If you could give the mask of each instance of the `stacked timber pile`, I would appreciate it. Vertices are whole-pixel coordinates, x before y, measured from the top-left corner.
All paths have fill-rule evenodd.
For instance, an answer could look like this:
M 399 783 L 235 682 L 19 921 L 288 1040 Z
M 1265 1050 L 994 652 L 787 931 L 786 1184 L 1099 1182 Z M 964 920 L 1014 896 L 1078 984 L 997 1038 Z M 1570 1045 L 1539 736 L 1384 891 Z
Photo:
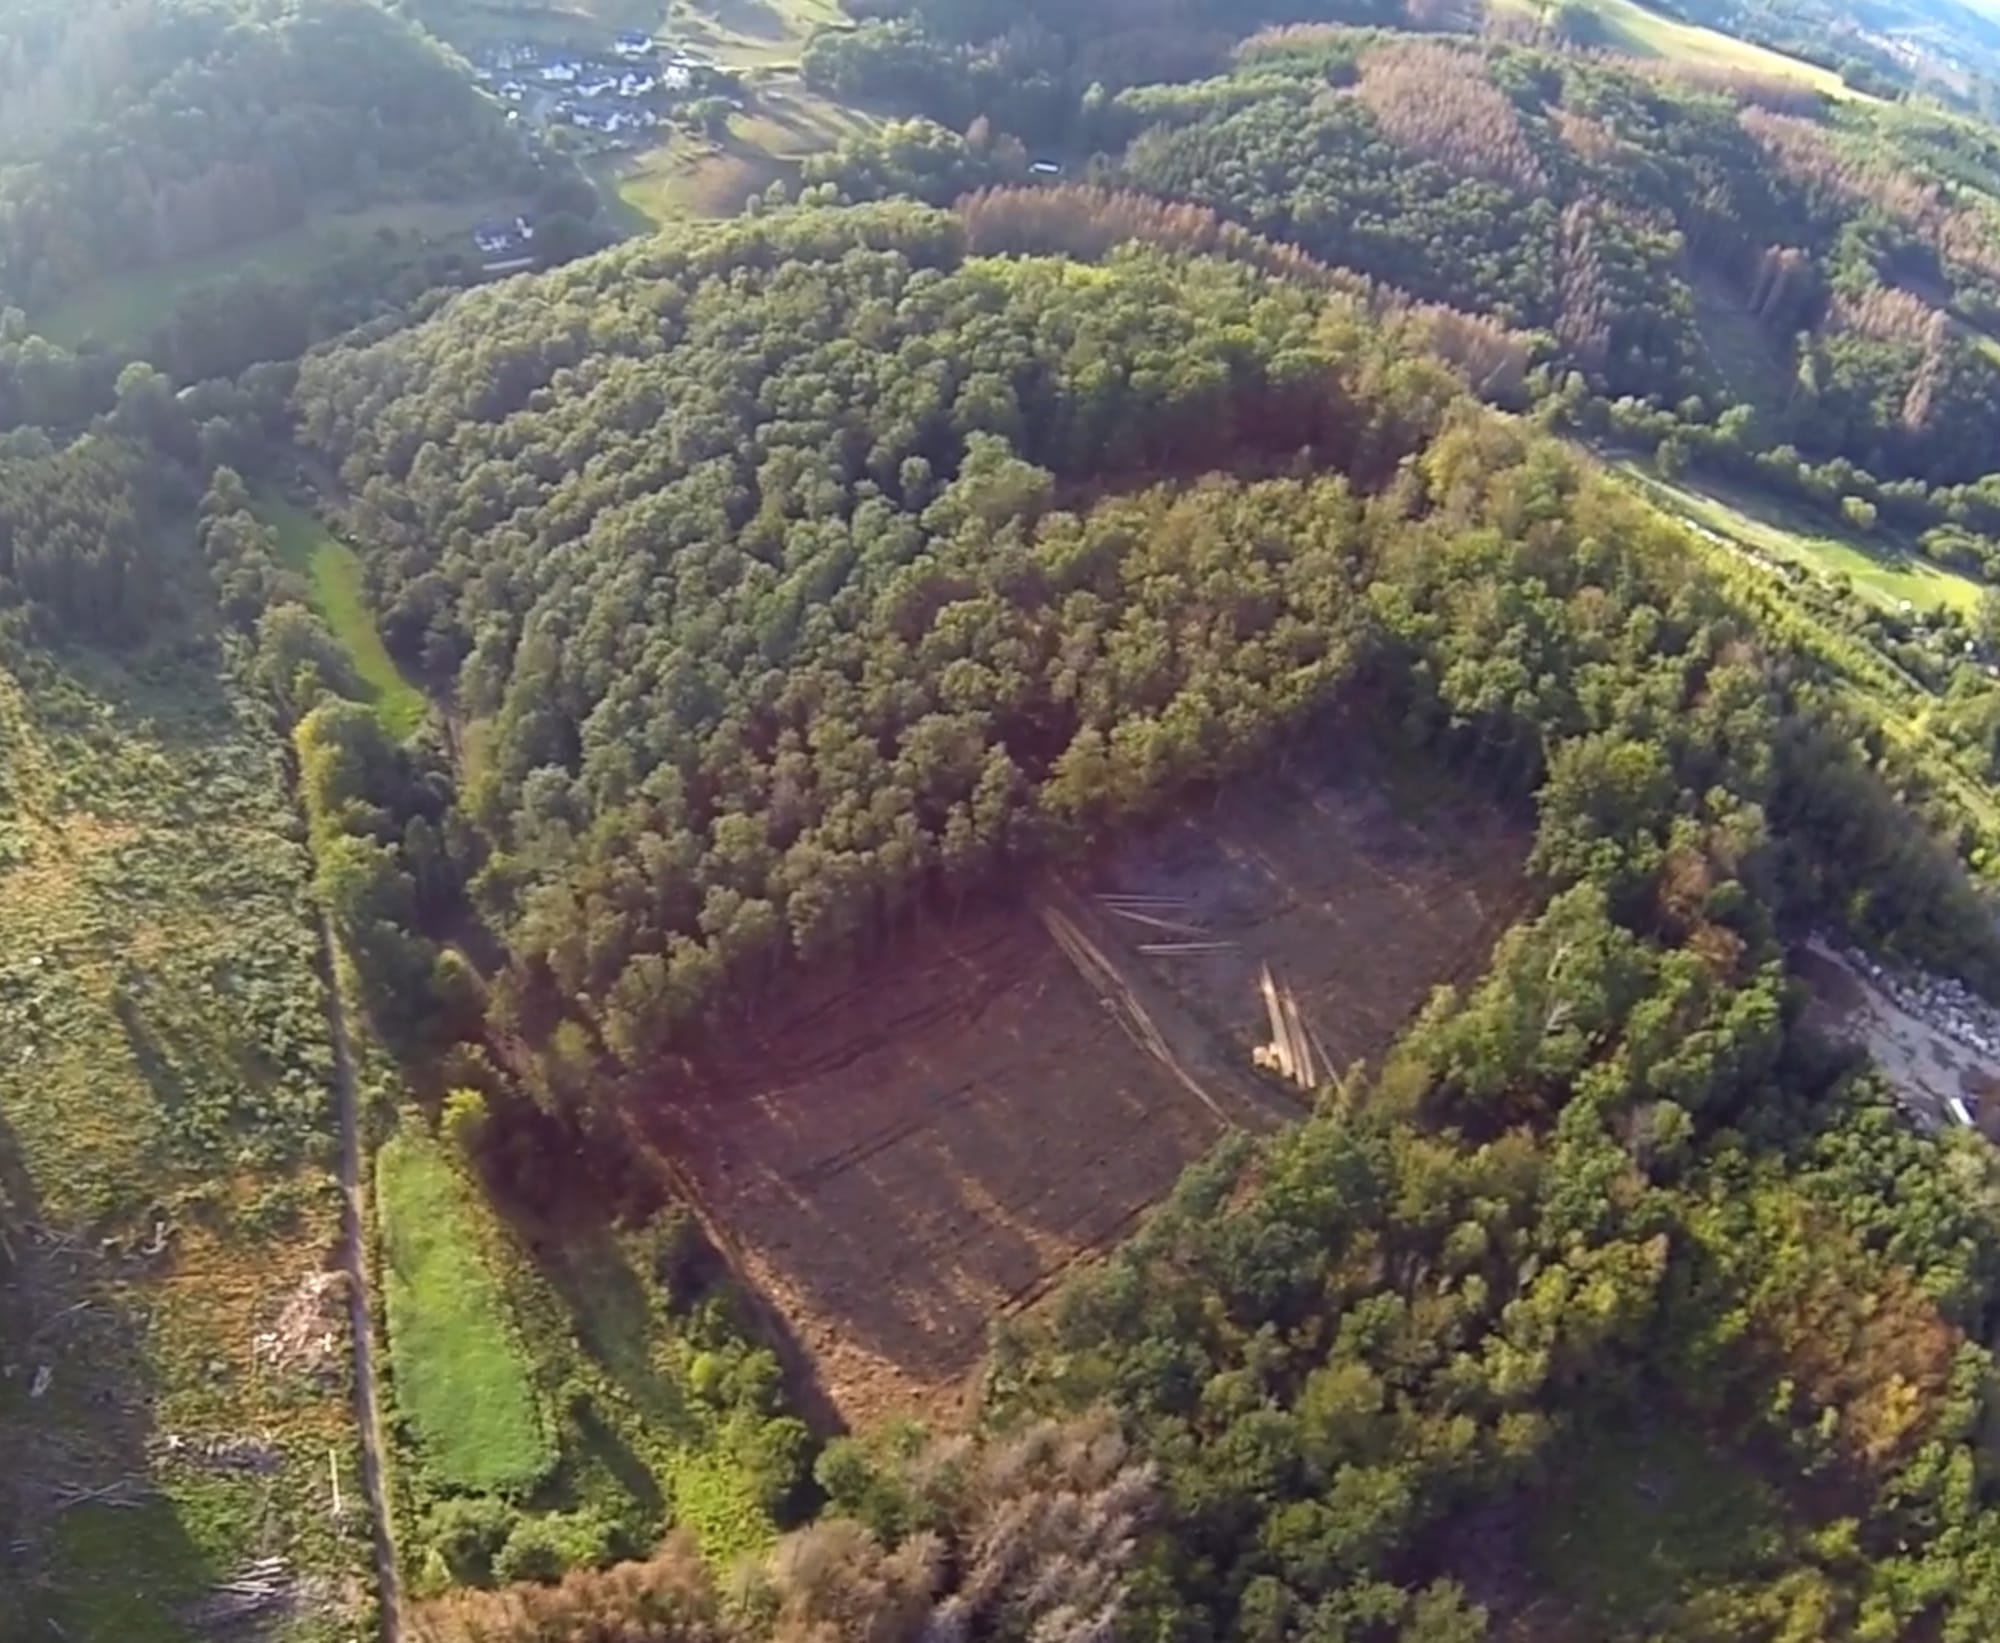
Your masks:
M 1279 983 L 1267 964 L 1260 966 L 1259 987 L 1268 1015 L 1272 1037 L 1252 1050 L 1255 1064 L 1274 1073 L 1307 1093 L 1315 1090 L 1322 1078 L 1331 1074 L 1331 1063 L 1304 1022 L 1292 988 Z

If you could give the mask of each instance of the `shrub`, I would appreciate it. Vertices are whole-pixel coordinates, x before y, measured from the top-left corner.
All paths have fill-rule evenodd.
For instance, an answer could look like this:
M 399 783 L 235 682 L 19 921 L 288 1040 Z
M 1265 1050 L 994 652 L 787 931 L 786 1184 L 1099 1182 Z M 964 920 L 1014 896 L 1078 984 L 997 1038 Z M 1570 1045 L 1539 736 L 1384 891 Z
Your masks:
M 597 1568 L 610 1560 L 613 1551 L 611 1527 L 595 1512 L 555 1513 L 520 1519 L 492 1564 L 495 1576 L 507 1582 L 531 1581 L 552 1584 L 574 1569 Z

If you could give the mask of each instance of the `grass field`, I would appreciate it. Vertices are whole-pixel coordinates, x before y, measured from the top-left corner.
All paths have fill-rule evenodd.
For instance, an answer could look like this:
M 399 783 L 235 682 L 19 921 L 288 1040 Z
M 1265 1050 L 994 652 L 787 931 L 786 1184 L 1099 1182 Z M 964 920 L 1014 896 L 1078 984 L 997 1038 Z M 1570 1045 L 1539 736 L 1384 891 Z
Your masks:
M 616 224 L 628 233 L 642 233 L 674 221 L 718 219 L 735 215 L 750 196 L 762 192 L 773 181 L 791 178 L 804 157 L 833 147 L 841 138 L 870 128 L 873 118 L 808 92 L 793 76 L 781 75 L 760 83 L 745 109 L 732 116 L 728 138 L 718 144 L 680 133 L 656 148 L 629 156 L 613 156 L 597 163 L 594 174 Z
M 713 220 L 736 216 L 746 200 L 786 174 L 786 168 L 763 155 L 704 143 L 683 134 L 655 148 L 634 155 L 610 157 L 592 168 L 613 223 L 628 234 L 646 234 L 672 222 Z
M 624 30 L 647 30 L 664 39 L 701 50 L 725 67 L 754 70 L 796 65 L 805 40 L 816 26 L 842 26 L 847 20 L 836 0 L 418 0 L 410 9 L 425 26 L 467 49 L 519 39 L 586 46 Z
M 407 737 L 423 724 L 430 708 L 422 692 L 407 680 L 387 651 L 365 599 L 359 557 L 351 547 L 334 536 L 320 520 L 297 505 L 267 491 L 256 499 L 256 513 L 277 535 L 280 556 L 288 566 L 307 579 L 314 607 L 342 645 L 365 691 L 365 698 L 392 736 Z
M 469 253 L 472 224 L 510 207 L 510 202 L 484 200 L 451 204 L 419 203 L 388 205 L 358 211 L 318 213 L 300 226 L 216 253 L 115 275 L 91 283 L 29 317 L 36 331 L 66 347 L 92 339 L 108 347 L 139 349 L 171 318 L 178 303 L 202 287 L 249 274 L 279 282 L 300 279 L 382 230 L 427 240 L 463 240 Z
M 1580 0 L 1597 18 L 1605 47 L 1632 55 L 1685 62 L 1702 67 L 1794 79 L 1836 100 L 1878 102 L 1876 98 L 1846 86 L 1837 74 L 1819 66 L 1697 24 L 1689 23 L 1650 9 L 1631 0 Z M 1503 7 L 1538 15 L 1549 9 L 1539 0 L 1501 0 Z
M 397 1133 L 379 1150 L 376 1173 L 380 1256 L 398 1422 L 400 1511 L 405 1564 L 417 1595 L 433 1594 L 456 1578 L 427 1533 L 429 1514 L 455 1495 L 495 1493 L 513 1500 L 517 1522 L 580 1512 L 614 1526 L 631 1547 L 652 1545 L 671 1523 L 688 1528 L 712 1555 L 725 1560 L 767 1544 L 776 1532 L 775 1511 L 796 1485 L 804 1454 L 805 1429 L 778 1411 L 778 1367 L 768 1352 L 750 1345 L 721 1297 L 670 1296 L 660 1277 L 681 1244 L 672 1220 L 615 1224 L 602 1204 L 581 1205 L 552 1221 L 504 1218 L 408 1108 Z M 395 1082 L 377 1047 L 363 1047 L 372 1080 Z
M 366 1627 L 366 1526 L 331 1515 L 331 1490 L 358 1499 L 358 1447 L 348 1408 L 345 1311 L 299 1304 L 330 1264 L 339 1218 L 331 1155 L 332 1055 L 297 823 L 286 794 L 284 756 L 261 708 L 234 685 L 205 627 L 167 630 L 152 648 L 124 656 L 0 647 L 0 1110 L 0 1331 L 11 1373 L 0 1381 L 0 1548 L 18 1544 L 0 1581 L 0 1637 L 186 1643 L 202 1631 L 198 1607 L 208 1589 L 258 1556 L 275 1555 L 322 1594 L 276 1634 L 290 1640 L 350 1638 Z M 162 572 L 190 590 L 207 586 L 190 542 L 162 543 Z M 218 1460 L 216 1447 L 235 1444 L 248 1465 Z
M 485 1250 L 493 1237 L 482 1202 L 437 1143 L 406 1130 L 384 1144 L 376 1160 L 376 1196 L 395 1403 L 424 1463 L 441 1482 L 473 1493 L 525 1494 L 551 1471 L 556 1458 L 519 1338 Z
M 816 27 L 843 26 L 849 21 L 835 0 L 675 0 L 669 6 L 664 36 L 712 55 L 722 66 L 745 70 L 796 67 L 805 41 Z
M 406 0 L 405 11 L 429 30 L 465 50 L 507 41 L 532 40 L 563 44 L 593 40 L 628 29 L 658 29 L 665 15 L 663 0 Z
M 1831 576 L 1845 576 L 1859 593 L 1884 609 L 1897 609 L 1906 601 L 1918 610 L 1947 607 L 1967 612 L 1977 606 L 1983 589 L 1975 580 L 1903 550 L 1887 533 L 1877 539 L 1836 531 L 1816 516 L 1808 516 L 1774 499 L 1756 497 L 1703 480 L 1702 488 L 1667 482 L 1628 463 L 1621 470 L 1663 510 L 1744 549 Z

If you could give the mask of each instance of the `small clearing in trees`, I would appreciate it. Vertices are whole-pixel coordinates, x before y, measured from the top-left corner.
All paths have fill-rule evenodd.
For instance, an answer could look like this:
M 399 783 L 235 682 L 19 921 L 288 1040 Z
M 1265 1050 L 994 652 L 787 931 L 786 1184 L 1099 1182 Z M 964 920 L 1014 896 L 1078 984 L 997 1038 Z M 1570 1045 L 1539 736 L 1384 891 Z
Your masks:
M 1812 989 L 1813 1003 L 1807 1019 L 1834 1039 L 1866 1050 L 1887 1080 L 1898 1105 L 1917 1126 L 1932 1133 L 1963 1121 L 1954 1110 L 1955 1101 L 1987 1135 L 2000 1133 L 2000 1052 L 1971 1041 L 1975 1032 L 1988 1045 L 1994 1042 L 1993 1018 L 1982 1008 L 1975 1020 L 1957 1019 L 1954 1010 L 1925 1003 L 1938 984 L 1918 972 L 1899 977 L 1855 953 L 1844 953 L 1817 937 L 1793 951 L 1793 970 Z
M 1304 1111 L 1305 1096 L 1256 1061 L 1270 1030 L 1259 972 L 1269 964 L 1323 1070 L 1381 1054 L 1436 984 L 1477 975 L 1498 935 L 1524 910 L 1525 830 L 1465 802 L 1418 803 L 1361 775 L 1309 788 L 1268 779 L 1231 788 L 1064 876 L 1043 875 L 1013 900 L 931 925 L 857 976 L 802 987 L 788 1009 L 731 1040 L 649 1106 L 645 1121 L 734 1265 L 772 1307 L 834 1411 L 852 1425 L 893 1413 L 948 1414 L 981 1358 L 991 1320 L 1036 1301 L 1073 1266 L 1117 1242 L 1228 1129 L 1264 1130 Z

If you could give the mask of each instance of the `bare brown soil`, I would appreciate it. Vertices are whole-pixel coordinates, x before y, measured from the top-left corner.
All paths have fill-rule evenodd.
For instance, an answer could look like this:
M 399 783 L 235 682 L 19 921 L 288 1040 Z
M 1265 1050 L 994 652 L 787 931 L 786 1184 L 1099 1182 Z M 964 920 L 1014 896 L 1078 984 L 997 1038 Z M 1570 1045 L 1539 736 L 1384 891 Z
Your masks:
M 809 989 L 649 1106 L 647 1124 L 733 1263 L 774 1309 L 835 1413 L 852 1424 L 894 1413 L 947 1414 L 982 1357 L 991 1321 L 1042 1296 L 1069 1268 L 1118 1240 L 1230 1128 L 1262 1130 L 1303 1112 L 1303 1098 L 1252 1067 L 1250 1048 L 1264 1033 L 1257 975 L 1264 962 L 1290 987 L 1335 1068 L 1383 1051 L 1436 983 L 1475 972 L 1522 906 L 1525 835 L 1482 808 L 1425 805 L 1417 819 L 1386 789 L 1359 779 L 1305 791 L 1267 780 L 1238 787 L 1129 843 L 1090 868 L 1024 885 L 1020 900 L 928 927 L 860 975 Z M 1104 894 L 1157 896 L 1144 915 L 1188 927 L 1174 932 L 1111 911 Z M 1145 956 L 1142 944 L 1234 942 L 1199 954 Z
M 1226 790 L 1201 811 L 1188 813 L 1120 851 L 1097 877 L 1093 891 L 1165 898 L 1179 908 L 1170 917 L 1202 934 L 1170 934 L 1106 910 L 1118 940 L 1189 1013 L 1248 1059 L 1252 1045 L 1270 1036 L 1257 981 L 1264 965 L 1295 994 L 1308 1031 L 1335 1072 L 1381 1053 L 1437 984 L 1468 980 L 1482 971 L 1494 942 L 1527 906 L 1521 866 L 1528 840 L 1483 807 L 1441 796 L 1409 815 L 1408 796 L 1367 779 L 1307 788 L 1268 782 Z M 1222 950 L 1145 956 L 1138 948 L 1178 943 L 1235 942 Z

